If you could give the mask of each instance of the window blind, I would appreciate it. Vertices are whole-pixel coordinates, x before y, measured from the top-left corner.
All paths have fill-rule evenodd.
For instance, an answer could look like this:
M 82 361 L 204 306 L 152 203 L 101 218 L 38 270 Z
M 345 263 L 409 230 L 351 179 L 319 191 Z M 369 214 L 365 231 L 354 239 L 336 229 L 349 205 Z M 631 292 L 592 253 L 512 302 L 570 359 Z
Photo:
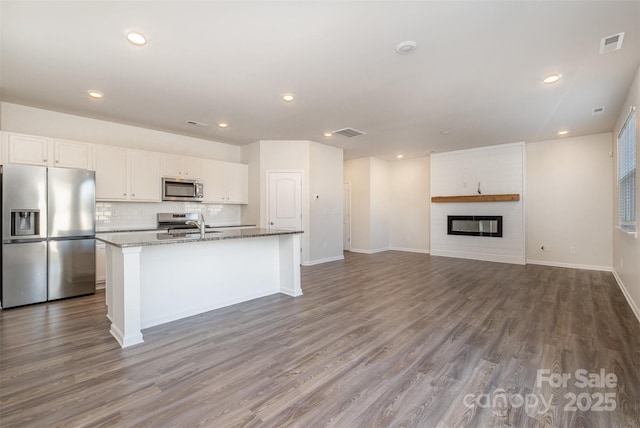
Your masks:
M 635 231 L 636 213 L 636 125 L 636 108 L 632 107 L 631 111 L 628 116 L 622 128 L 618 137 L 618 176 L 619 198 L 619 214 L 620 226 Z

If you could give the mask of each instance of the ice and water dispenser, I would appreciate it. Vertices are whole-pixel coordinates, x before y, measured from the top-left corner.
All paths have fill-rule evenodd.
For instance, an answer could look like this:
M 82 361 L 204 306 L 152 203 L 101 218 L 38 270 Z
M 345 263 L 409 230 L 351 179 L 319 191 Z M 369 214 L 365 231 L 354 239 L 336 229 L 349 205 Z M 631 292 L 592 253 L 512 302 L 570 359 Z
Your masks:
M 39 229 L 40 219 L 40 210 L 34 209 L 26 210 L 28 209 L 22 209 L 20 210 L 11 210 L 11 235 L 15 237 L 19 237 L 38 236 L 40 233 Z

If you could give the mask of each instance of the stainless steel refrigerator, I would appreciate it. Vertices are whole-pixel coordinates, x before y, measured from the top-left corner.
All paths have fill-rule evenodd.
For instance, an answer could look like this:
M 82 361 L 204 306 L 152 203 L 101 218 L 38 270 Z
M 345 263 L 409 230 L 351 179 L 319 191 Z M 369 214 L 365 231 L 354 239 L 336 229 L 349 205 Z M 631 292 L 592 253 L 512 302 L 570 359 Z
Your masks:
M 1 248 L 2 272 L 0 284 L 2 307 L 6 308 L 88 294 L 95 293 L 95 172 L 86 170 L 42 167 L 23 165 L 7 164 L 0 167 L 0 183 L 2 206 L 2 244 Z

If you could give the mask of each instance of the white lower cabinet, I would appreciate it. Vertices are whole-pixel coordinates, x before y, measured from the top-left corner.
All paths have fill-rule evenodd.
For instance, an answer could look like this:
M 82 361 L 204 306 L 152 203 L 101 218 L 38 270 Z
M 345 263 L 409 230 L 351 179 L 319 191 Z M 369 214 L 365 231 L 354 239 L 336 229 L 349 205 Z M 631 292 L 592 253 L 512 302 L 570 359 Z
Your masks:
M 96 253 L 95 251 L 96 259 L 96 283 L 104 283 L 106 280 L 106 244 L 100 241 L 96 241 Z

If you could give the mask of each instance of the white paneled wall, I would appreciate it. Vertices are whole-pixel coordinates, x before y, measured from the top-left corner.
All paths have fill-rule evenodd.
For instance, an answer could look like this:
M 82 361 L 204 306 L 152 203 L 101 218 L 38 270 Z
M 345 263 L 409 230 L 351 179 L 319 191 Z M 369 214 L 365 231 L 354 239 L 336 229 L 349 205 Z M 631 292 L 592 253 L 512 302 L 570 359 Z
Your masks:
M 431 196 L 477 195 L 478 184 L 482 194 L 521 194 L 521 201 L 511 202 L 431 203 L 431 254 L 446 256 L 521 264 L 525 264 L 524 203 L 524 143 L 514 143 L 431 155 Z M 490 215 L 503 216 L 503 238 L 447 235 L 447 215 Z

